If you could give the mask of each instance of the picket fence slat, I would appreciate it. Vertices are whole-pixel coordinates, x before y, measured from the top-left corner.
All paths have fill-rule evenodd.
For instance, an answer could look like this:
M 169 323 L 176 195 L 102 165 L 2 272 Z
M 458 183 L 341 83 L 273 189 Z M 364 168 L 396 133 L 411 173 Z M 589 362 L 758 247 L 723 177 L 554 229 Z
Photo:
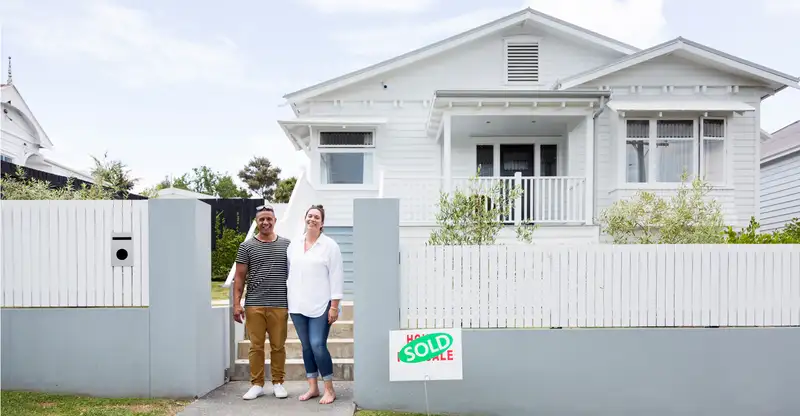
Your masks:
M 148 220 L 147 201 L 3 201 L 2 217 L 2 307 L 16 308 L 47 307 L 136 307 L 149 306 L 148 255 Z M 111 236 L 112 232 L 132 232 L 135 264 L 131 267 L 111 267 Z
M 400 282 L 401 324 L 403 328 L 486 328 L 667 327 L 800 326 L 800 247 L 793 245 L 610 245 L 544 247 L 519 245 L 499 246 L 430 246 L 402 245 L 400 260 L 401 277 Z

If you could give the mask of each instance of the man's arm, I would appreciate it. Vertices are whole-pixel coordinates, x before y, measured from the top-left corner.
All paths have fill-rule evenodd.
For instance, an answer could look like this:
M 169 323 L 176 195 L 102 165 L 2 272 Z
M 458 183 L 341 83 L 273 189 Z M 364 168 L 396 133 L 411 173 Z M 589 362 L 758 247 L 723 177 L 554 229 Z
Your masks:
M 234 294 L 233 305 L 241 305 L 241 300 L 243 293 L 244 285 L 246 278 L 248 267 L 247 269 L 247 264 L 237 262 L 236 265 L 234 281 Z

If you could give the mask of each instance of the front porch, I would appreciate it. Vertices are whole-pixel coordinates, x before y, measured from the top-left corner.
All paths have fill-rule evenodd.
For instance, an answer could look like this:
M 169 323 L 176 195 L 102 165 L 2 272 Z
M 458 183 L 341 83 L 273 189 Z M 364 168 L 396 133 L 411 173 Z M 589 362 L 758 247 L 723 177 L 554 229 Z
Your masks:
M 438 145 L 441 175 L 426 177 L 380 171 L 379 196 L 400 199 L 401 226 L 427 226 L 435 224 L 440 194 L 458 190 L 483 194 L 496 186 L 505 191 L 516 188 L 521 190 L 521 196 L 514 200 L 509 215 L 498 219 L 508 225 L 526 223 L 564 225 L 592 225 L 594 214 L 594 118 L 608 96 L 606 92 L 505 91 L 464 93 L 452 92 L 436 92 L 428 120 L 428 134 Z

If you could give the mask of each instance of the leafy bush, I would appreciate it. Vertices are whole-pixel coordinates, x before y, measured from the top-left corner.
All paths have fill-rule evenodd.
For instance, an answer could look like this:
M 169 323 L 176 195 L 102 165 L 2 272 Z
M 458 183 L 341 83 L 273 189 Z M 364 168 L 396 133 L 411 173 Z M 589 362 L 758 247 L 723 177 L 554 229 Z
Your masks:
M 499 182 L 487 190 L 480 186 L 478 176 L 471 177 L 468 191 L 464 191 L 459 188 L 454 191 L 452 197 L 446 192 L 440 192 L 439 211 L 436 215 L 437 228 L 430 233 L 428 244 L 434 245 L 481 245 L 494 244 L 498 233 L 505 225 L 498 218 L 508 216 L 515 200 L 521 196 L 522 191 L 520 187 L 510 188 L 503 182 Z M 517 239 L 530 243 L 536 226 L 527 223 L 516 226 Z
M 7 200 L 109 200 L 114 199 L 116 192 L 112 189 L 94 184 L 90 185 L 83 184 L 79 187 L 74 186 L 74 178 L 69 178 L 66 185 L 62 187 L 54 187 L 50 182 L 33 178 L 28 178 L 22 168 L 18 167 L 14 176 L 10 175 L 6 175 L 0 179 L 0 189 L 2 193 L 2 199 Z
M 749 224 L 746 228 L 736 232 L 729 226 L 725 232 L 725 242 L 728 244 L 800 244 L 800 218 L 795 218 L 790 222 L 781 230 L 776 230 L 770 233 L 757 233 L 760 226 L 755 217 L 751 217 Z
M 618 201 L 602 212 L 598 220 L 604 232 L 611 236 L 615 244 L 714 244 L 723 242 L 724 223 L 720 205 L 716 200 L 706 198 L 711 187 L 699 178 L 693 180 L 690 187 L 686 185 L 686 173 L 679 188 L 675 194 L 667 199 L 658 196 L 651 192 L 640 191 L 631 199 Z
M 215 227 L 216 245 L 211 254 L 212 258 L 212 281 L 225 281 L 235 260 L 237 252 L 240 244 L 246 239 L 246 233 L 238 232 L 237 230 L 229 228 L 223 226 L 223 212 L 219 212 L 215 219 Z M 238 225 L 238 217 L 237 219 L 237 227 Z

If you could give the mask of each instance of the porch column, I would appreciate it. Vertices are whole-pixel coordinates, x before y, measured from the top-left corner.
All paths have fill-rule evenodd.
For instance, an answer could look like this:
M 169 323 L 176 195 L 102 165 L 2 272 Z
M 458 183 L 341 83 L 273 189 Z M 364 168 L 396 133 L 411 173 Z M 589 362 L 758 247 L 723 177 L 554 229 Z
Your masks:
M 444 179 L 444 191 L 448 193 L 452 190 L 451 149 L 451 114 L 445 113 L 443 116 L 443 154 L 442 167 Z
M 595 174 L 594 163 L 595 159 L 594 120 L 593 113 L 588 113 L 585 118 L 586 145 L 586 149 L 585 153 L 586 157 L 585 169 L 586 185 L 585 218 L 586 225 L 592 225 L 594 214 L 594 180 Z

